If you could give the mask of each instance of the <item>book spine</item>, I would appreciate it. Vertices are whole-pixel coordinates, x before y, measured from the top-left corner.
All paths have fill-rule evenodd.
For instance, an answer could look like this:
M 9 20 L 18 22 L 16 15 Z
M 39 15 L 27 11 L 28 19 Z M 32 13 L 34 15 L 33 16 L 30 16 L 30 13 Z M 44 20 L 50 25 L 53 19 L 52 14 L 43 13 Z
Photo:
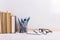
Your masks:
M 15 32 L 17 32 L 17 27 L 16 16 L 15 17 Z
M 0 33 L 3 33 L 3 14 L 4 13 L 0 12 Z
M 15 32 L 19 33 L 20 31 L 20 25 L 18 21 L 18 17 L 15 16 Z
M 7 26 L 7 33 L 11 33 L 12 32 L 11 29 L 12 29 L 11 26 L 11 13 L 7 12 L 6 14 Z
M 15 16 L 11 16 L 12 20 L 12 33 L 15 33 Z
M 7 23 L 6 16 L 5 12 L 3 12 L 3 33 L 7 33 Z

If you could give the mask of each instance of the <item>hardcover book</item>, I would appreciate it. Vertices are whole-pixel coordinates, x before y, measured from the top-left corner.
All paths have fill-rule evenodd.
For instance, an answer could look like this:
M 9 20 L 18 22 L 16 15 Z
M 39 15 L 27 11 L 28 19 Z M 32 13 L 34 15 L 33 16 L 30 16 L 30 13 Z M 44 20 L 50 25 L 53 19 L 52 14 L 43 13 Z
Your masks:
M 12 30 L 11 23 L 11 13 L 7 12 L 6 13 L 6 21 L 7 29 L 7 33 L 11 33 L 12 32 L 11 28 Z
M 0 12 L 0 33 L 3 33 L 3 14 L 4 13 Z

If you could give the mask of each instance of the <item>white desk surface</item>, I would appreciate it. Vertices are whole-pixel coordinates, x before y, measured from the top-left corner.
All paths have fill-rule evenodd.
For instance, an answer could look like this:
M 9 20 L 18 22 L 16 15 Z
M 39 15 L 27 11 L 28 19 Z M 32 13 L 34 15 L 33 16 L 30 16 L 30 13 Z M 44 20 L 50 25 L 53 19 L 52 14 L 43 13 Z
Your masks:
M 32 35 L 24 33 L 20 33 L 10 34 L 0 34 L 0 40 L 60 40 L 60 32 L 52 32 L 54 33 L 50 33 L 46 35 L 41 34 L 43 35 Z

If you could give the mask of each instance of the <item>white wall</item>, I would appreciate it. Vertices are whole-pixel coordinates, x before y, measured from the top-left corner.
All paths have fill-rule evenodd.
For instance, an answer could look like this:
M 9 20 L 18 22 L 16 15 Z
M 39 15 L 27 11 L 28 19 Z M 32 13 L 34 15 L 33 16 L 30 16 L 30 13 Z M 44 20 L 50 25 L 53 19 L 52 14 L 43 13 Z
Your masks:
M 12 14 L 16 15 L 21 18 L 29 17 L 30 15 L 31 20 L 30 18 L 29 25 L 27 26 L 32 27 L 56 27 L 54 26 L 59 27 L 60 27 L 60 0 L 0 0 L 0 10 L 1 10 L 5 11 L 8 10 L 12 12 Z

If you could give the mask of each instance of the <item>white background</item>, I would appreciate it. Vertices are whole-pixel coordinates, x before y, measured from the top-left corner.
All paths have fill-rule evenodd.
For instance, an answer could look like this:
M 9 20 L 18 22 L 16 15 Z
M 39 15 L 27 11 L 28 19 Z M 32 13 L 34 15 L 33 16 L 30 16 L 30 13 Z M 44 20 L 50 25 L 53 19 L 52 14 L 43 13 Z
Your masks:
M 30 16 L 30 18 L 31 18 L 29 22 L 28 27 L 60 27 L 60 0 L 0 0 L 0 10 L 3 11 L 8 11 L 6 10 L 11 11 L 12 14 L 18 16 L 20 18 L 25 18 Z

